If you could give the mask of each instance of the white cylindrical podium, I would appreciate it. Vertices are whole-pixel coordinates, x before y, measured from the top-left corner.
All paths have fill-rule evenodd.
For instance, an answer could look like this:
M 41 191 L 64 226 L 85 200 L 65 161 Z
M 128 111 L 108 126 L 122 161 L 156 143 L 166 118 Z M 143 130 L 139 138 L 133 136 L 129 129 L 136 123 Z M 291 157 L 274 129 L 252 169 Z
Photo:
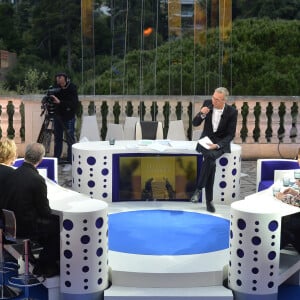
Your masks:
M 107 204 L 102 201 L 90 199 L 86 201 L 75 201 L 68 210 L 63 212 L 61 235 L 60 287 L 62 298 L 65 300 L 83 299 L 94 300 L 99 299 L 108 285 L 108 237 L 107 232 L 108 228 L 107 209 Z
M 262 195 L 262 199 L 258 194 L 256 200 L 253 194 L 250 199 L 235 202 L 231 204 L 230 243 L 230 257 L 228 275 L 228 280 L 229 286 L 232 290 L 236 300 L 249 300 L 264 299 L 273 300 L 277 299 L 279 276 L 280 243 L 281 223 L 281 214 L 279 213 L 281 204 L 272 199 L 268 194 Z

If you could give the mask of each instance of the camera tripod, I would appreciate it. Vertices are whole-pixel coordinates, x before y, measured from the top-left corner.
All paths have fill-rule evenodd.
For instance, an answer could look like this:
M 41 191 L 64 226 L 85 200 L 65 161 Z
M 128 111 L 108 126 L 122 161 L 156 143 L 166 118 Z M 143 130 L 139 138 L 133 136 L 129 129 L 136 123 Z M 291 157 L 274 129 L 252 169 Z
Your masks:
M 37 142 L 42 144 L 44 145 L 46 154 L 50 154 L 50 149 L 52 137 L 53 134 L 54 136 L 54 115 L 50 115 L 49 113 L 46 113 L 45 117 L 38 136 Z M 70 146 L 75 143 L 75 139 L 71 136 L 70 135 L 68 131 L 60 117 L 56 117 L 56 121 L 57 119 L 61 124 L 63 128 L 64 132 L 65 138 L 63 141 L 67 143 L 69 147 Z

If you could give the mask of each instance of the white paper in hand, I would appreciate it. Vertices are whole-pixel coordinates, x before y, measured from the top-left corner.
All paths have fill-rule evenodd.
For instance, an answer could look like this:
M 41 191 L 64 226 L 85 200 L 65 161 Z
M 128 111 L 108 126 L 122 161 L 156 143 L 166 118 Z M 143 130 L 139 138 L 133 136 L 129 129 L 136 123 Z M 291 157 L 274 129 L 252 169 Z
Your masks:
M 202 138 L 198 141 L 198 142 L 201 146 L 207 149 L 210 149 L 210 145 L 214 143 L 210 140 L 210 138 L 206 136 Z

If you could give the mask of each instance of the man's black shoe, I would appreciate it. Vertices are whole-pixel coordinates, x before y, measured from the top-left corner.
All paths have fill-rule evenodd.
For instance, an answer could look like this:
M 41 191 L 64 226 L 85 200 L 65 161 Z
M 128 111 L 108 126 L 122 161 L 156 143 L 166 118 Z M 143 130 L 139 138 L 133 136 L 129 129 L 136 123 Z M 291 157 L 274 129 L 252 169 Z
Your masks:
M 206 202 L 206 207 L 208 212 L 214 213 L 215 212 L 215 208 L 212 202 Z
M 200 199 L 201 193 L 202 191 L 200 189 L 196 189 L 193 195 L 190 200 L 191 202 L 195 203 L 199 202 L 199 197 Z

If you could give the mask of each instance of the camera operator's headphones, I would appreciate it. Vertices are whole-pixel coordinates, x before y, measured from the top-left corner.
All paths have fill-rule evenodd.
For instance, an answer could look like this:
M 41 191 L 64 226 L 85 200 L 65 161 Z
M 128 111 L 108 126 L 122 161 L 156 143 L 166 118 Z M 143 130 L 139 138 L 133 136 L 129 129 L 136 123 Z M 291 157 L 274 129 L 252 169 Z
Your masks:
M 55 79 L 60 76 L 62 76 L 66 79 L 65 80 L 67 84 L 70 80 L 70 79 L 67 75 L 67 74 L 63 72 L 59 72 L 61 73 L 57 73 L 55 76 Z
M 65 78 L 66 82 L 66 83 L 65 87 L 69 86 L 70 81 L 71 83 L 70 79 L 66 73 L 60 72 L 62 73 L 59 73 L 55 74 L 55 79 L 60 76 L 63 76 Z

